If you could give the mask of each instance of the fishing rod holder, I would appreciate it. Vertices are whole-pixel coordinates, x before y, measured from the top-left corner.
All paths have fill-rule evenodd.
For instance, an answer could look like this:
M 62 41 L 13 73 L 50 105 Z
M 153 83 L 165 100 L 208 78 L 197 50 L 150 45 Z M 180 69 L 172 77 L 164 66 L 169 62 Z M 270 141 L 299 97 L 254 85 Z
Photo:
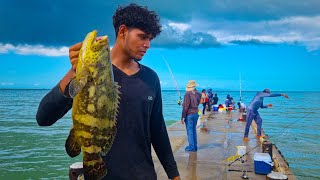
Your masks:
M 244 163 L 247 162 L 247 159 L 243 159 L 244 155 L 240 157 L 239 160 L 242 164 L 242 173 L 241 178 L 244 179 L 249 179 L 249 175 L 248 177 L 247 172 L 248 171 L 244 170 Z
M 262 153 L 268 153 L 272 159 L 273 156 L 273 151 L 272 153 L 273 148 L 273 144 L 265 140 L 264 140 L 262 144 Z
M 242 173 L 241 178 L 244 179 L 249 179 L 249 175 L 248 177 L 247 172 L 248 171 L 244 170 L 244 163 L 247 162 L 247 159 L 242 158 L 246 155 L 248 154 L 244 154 L 239 157 L 235 159 L 235 160 L 228 164 L 228 166 L 230 166 L 237 161 L 241 162 L 242 164 L 242 171 L 241 169 Z

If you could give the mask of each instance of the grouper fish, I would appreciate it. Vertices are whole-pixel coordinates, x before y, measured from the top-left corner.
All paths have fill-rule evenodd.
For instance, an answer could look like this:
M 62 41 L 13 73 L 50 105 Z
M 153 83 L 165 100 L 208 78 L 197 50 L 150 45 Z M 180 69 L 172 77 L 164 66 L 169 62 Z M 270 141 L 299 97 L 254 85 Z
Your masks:
M 87 34 L 80 50 L 75 78 L 70 82 L 69 89 L 69 93 L 73 100 L 72 113 L 73 125 L 71 129 L 65 145 L 66 151 L 69 156 L 72 157 L 78 156 L 82 150 L 83 156 L 83 166 L 85 179 L 102 179 L 107 173 L 107 167 L 102 158 L 110 149 L 113 143 L 117 131 L 116 126 L 119 101 L 119 86 L 114 80 L 112 66 L 110 59 L 110 48 L 108 38 L 107 36 L 97 39 L 97 32 L 95 30 Z

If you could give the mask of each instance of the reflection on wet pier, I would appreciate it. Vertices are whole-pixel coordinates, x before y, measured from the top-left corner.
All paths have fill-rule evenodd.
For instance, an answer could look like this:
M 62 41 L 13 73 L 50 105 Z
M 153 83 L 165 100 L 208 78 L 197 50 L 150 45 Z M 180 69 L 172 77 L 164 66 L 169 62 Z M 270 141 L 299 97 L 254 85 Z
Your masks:
M 254 164 L 253 157 L 256 152 L 261 153 L 263 139 L 268 141 L 268 137 L 264 138 L 256 139 L 256 132 L 254 124 L 253 124 L 249 134 L 250 142 L 243 142 L 243 137 L 245 126 L 245 122 L 238 121 L 239 113 L 235 111 L 231 112 L 207 112 L 207 114 L 201 118 L 201 122 L 205 124 L 205 129 L 197 129 L 198 148 L 198 152 L 186 152 L 184 148 L 188 145 L 185 125 L 181 124 L 180 121 L 167 128 L 175 158 L 177 162 L 180 175 L 183 180 L 232 180 L 241 179 L 244 170 L 250 179 L 262 180 L 266 180 L 266 175 L 254 174 Z M 277 168 L 276 170 L 281 172 L 287 176 L 291 180 L 296 179 L 290 170 L 284 158 L 279 153 L 277 149 L 273 146 L 273 158 Z M 154 152 L 153 153 L 153 157 L 155 162 L 155 166 L 159 180 L 168 179 L 166 174 L 158 160 Z M 246 150 L 247 154 L 240 160 L 233 162 L 231 156 L 235 156 L 237 151 L 236 146 L 246 146 Z

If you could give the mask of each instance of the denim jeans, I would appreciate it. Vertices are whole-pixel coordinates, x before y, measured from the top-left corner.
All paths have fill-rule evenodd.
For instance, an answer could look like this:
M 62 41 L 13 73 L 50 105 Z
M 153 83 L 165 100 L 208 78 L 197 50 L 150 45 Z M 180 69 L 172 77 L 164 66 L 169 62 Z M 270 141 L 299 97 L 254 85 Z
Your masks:
M 249 129 L 251 125 L 253 119 L 256 122 L 257 126 L 257 134 L 258 136 L 261 135 L 262 121 L 262 119 L 259 114 L 258 111 L 255 112 L 250 109 L 247 109 L 246 116 L 246 126 L 245 130 L 244 137 L 248 137 Z
M 203 105 L 203 109 L 202 114 L 204 115 L 205 114 L 205 110 L 206 108 L 207 102 L 204 102 Z
M 197 138 L 196 129 L 197 121 L 199 117 L 200 116 L 196 113 L 197 114 L 191 114 L 186 116 L 186 120 L 185 121 L 187 133 L 189 145 L 184 149 L 187 151 L 197 151 Z

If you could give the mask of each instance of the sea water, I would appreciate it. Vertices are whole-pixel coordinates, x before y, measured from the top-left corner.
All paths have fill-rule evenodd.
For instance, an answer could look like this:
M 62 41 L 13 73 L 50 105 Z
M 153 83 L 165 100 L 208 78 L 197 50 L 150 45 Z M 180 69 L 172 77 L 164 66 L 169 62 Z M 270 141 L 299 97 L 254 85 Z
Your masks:
M 70 111 L 60 120 L 50 127 L 39 127 L 36 121 L 35 117 L 39 103 L 43 97 L 50 90 L 0 90 L 0 179 L 8 180 L 13 179 L 68 179 L 69 166 L 75 162 L 82 161 L 81 155 L 75 158 L 71 158 L 66 154 L 64 145 L 72 123 Z M 319 149 L 320 145 L 319 135 L 320 129 L 320 108 L 318 104 L 320 101 L 320 92 L 286 92 L 290 98 L 286 99 L 282 97 L 265 98 L 264 104 L 273 104 L 272 108 L 258 110 L 263 120 L 263 130 L 271 137 L 271 141 L 275 143 L 286 159 L 295 175 L 300 179 L 320 179 Z M 163 113 L 167 126 L 181 119 L 181 107 L 177 103 L 179 96 L 177 91 L 162 90 L 163 106 Z M 223 103 L 227 94 L 230 94 L 236 102 L 239 100 L 239 92 L 226 92 L 218 91 L 219 103 Z M 252 99 L 256 92 L 242 92 L 242 99 L 244 103 L 248 105 Z M 182 99 L 185 92 L 181 91 Z

